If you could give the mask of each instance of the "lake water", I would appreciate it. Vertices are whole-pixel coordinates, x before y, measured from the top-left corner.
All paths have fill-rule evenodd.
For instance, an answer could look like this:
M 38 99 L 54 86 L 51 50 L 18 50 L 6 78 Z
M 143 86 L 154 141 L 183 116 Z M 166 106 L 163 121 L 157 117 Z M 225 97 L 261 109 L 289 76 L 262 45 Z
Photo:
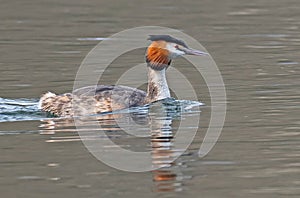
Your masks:
M 0 12 L 0 146 L 0 188 L 2 197 L 178 197 L 300 197 L 300 191 L 300 91 L 299 70 L 300 32 L 300 3 L 296 0 L 260 0 L 250 1 L 226 0 L 221 2 L 211 1 L 119 1 L 47 1 L 28 0 L 19 2 L 7 1 L 1 3 Z M 131 129 L 134 134 L 149 132 L 149 119 L 159 128 L 151 128 L 151 136 L 142 137 L 138 142 L 130 135 L 123 133 L 114 121 L 117 117 L 126 119 L 130 114 L 126 113 L 94 117 L 87 120 L 80 134 L 85 131 L 93 131 L 95 122 L 107 127 L 102 130 L 114 142 L 126 149 L 141 151 L 153 151 L 152 163 L 164 167 L 154 171 L 139 173 L 132 173 L 115 169 L 96 159 L 86 148 L 81 140 L 71 119 L 48 118 L 36 109 L 39 96 L 47 91 L 58 93 L 70 92 L 78 69 L 85 56 L 100 40 L 125 29 L 147 25 L 159 25 L 181 30 L 199 41 L 207 49 L 218 65 L 226 87 L 227 99 L 227 111 L 225 124 L 220 138 L 209 154 L 203 158 L 198 158 L 198 152 L 209 123 L 211 109 L 208 88 L 190 66 L 183 70 L 197 91 L 197 97 L 206 105 L 200 106 L 201 116 L 196 135 L 192 143 L 182 156 L 172 162 L 182 151 L 173 149 L 173 137 L 178 129 L 180 121 L 189 120 L 200 109 L 192 109 L 179 115 L 153 113 L 148 116 L 140 116 L 134 120 L 140 124 L 139 132 Z M 136 52 L 115 62 L 112 70 L 107 73 L 102 83 L 111 84 L 124 72 L 124 65 L 144 59 L 142 52 Z M 186 62 L 180 59 L 173 64 L 178 68 Z M 113 152 L 114 147 L 106 146 L 106 152 Z M 159 136 L 153 132 L 163 129 L 164 133 Z

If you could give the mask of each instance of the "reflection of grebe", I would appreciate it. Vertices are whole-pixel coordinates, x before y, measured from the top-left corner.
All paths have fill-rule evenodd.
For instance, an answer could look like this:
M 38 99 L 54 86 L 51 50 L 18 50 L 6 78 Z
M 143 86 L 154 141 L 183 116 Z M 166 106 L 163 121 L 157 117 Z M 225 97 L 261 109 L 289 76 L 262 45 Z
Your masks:
M 167 84 L 165 72 L 173 58 L 184 55 L 206 55 L 207 53 L 189 48 L 184 42 L 168 35 L 151 35 L 149 38 L 152 42 L 148 48 L 146 54 L 146 60 L 148 67 L 148 88 L 147 93 L 141 90 L 125 86 L 106 86 L 102 85 L 85 87 L 76 90 L 72 93 L 68 93 L 59 95 L 49 92 L 42 96 L 39 102 L 39 108 L 44 111 L 59 116 L 73 116 L 77 111 L 79 115 L 85 114 L 89 114 L 107 112 L 114 110 L 122 109 L 134 106 L 139 106 L 170 97 L 169 89 Z M 77 109 L 73 109 L 74 106 Z

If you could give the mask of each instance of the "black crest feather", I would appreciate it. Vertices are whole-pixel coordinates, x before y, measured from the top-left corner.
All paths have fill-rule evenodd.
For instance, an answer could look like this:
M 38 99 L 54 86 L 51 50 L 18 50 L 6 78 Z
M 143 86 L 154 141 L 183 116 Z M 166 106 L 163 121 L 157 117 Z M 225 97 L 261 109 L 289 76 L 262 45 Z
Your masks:
M 149 35 L 149 36 L 148 40 L 155 41 L 163 40 L 164 41 L 178 44 L 183 46 L 187 48 L 189 47 L 185 44 L 185 42 L 184 41 L 177 39 L 169 35 Z

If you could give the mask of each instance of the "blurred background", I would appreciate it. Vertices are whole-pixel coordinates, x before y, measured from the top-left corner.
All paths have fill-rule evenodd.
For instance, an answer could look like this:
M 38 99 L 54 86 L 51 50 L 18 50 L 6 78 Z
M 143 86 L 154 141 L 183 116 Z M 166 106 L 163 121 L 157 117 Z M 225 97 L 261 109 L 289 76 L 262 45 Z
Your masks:
M 163 1 L 153 1 L 126 0 L 115 1 L 99 0 L 74 1 L 58 0 L 30 0 L 14 1 L 2 0 L 0 8 L 0 115 L 2 119 L 0 123 L 0 185 L 1 197 L 176 197 L 300 197 L 300 123 L 299 119 L 300 101 L 299 79 L 300 23 L 300 2 L 296 0 L 263 0 L 245 1 L 235 0 L 213 1 L 209 0 Z M 74 127 L 65 123 L 60 128 L 51 122 L 44 123 L 37 119 L 22 121 L 15 121 L 4 104 L 15 103 L 29 105 L 36 102 L 45 91 L 60 93 L 71 91 L 77 70 L 87 53 L 102 40 L 117 32 L 134 27 L 149 25 L 163 26 L 178 29 L 198 40 L 208 51 L 216 62 L 222 74 L 226 86 L 228 107 L 226 121 L 220 139 L 210 154 L 201 160 L 196 154 L 200 146 L 210 118 L 210 96 L 202 79 L 193 79 L 193 70 L 186 69 L 186 73 L 195 84 L 199 99 L 206 104 L 201 110 L 201 119 L 198 134 L 186 153 L 175 162 L 170 164 L 171 169 L 142 173 L 127 173 L 109 167 L 97 160 L 87 151 L 74 131 Z M 118 70 L 106 73 L 109 80 L 119 76 Z M 144 60 L 143 53 L 137 53 L 127 58 Z M 122 68 L 122 61 L 118 61 L 116 68 Z M 121 143 L 127 145 L 128 139 L 124 138 Z M 35 118 L 40 116 L 33 113 Z M 178 67 L 183 60 L 179 60 Z

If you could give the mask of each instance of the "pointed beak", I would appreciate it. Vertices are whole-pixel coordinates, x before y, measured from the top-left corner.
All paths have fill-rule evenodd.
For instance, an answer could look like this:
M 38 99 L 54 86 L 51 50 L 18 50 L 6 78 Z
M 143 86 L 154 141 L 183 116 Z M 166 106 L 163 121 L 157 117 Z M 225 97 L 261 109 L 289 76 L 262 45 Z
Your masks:
M 186 55 L 190 55 L 203 56 L 209 55 L 209 53 L 198 50 L 193 49 L 189 48 L 186 48 L 182 50 L 184 51 Z

